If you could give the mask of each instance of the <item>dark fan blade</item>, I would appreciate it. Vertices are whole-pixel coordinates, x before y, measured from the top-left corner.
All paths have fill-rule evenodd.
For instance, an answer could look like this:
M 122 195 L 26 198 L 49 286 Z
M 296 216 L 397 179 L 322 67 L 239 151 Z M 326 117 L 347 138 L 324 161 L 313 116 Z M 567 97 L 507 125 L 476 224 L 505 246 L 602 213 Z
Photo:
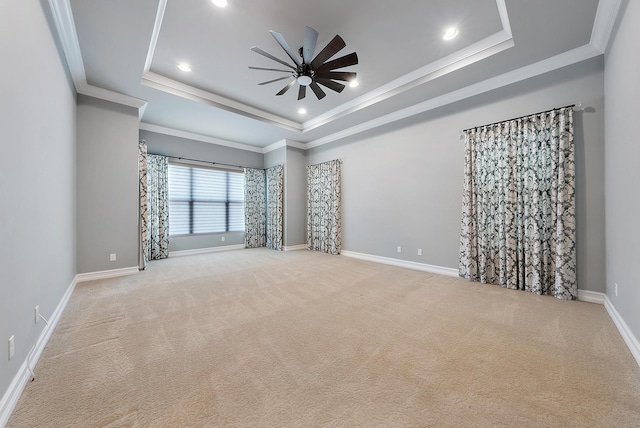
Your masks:
M 257 70 L 272 71 L 282 72 L 291 73 L 291 70 L 287 70 L 270 68 L 257 67 L 249 66 L 249 69 Z
M 314 70 L 321 65 L 328 59 L 330 58 L 345 47 L 346 47 L 346 43 L 344 41 L 339 35 L 336 35 L 323 49 L 312 61 L 311 66 Z
M 297 68 L 293 66 L 274 56 L 270 54 L 255 46 L 250 48 L 252 49 L 251 50 L 262 55 L 279 63 L 293 69 L 294 71 Z
M 346 86 L 342 84 L 328 79 L 316 78 L 315 79 L 316 82 L 333 90 L 340 93 L 345 87 Z
M 317 78 L 337 80 L 350 81 L 355 79 L 358 73 L 352 72 L 326 72 L 322 73 L 315 74 Z
M 294 79 L 277 93 L 276 95 L 278 96 L 282 95 L 288 91 L 296 82 L 296 80 Z
M 282 35 L 278 32 L 271 30 L 270 31 L 270 32 L 275 39 L 280 45 L 287 54 L 294 62 L 295 64 L 300 65 L 301 65 L 300 59 L 296 56 L 296 55 L 291 49 Z
M 298 100 L 305 98 L 306 94 L 306 86 L 302 85 L 299 86 Z
M 318 32 L 311 27 L 305 26 L 305 33 L 303 49 L 303 60 L 305 64 L 310 64 L 312 60 L 315 49 L 318 36 Z
M 264 85 L 279 81 L 286 79 L 288 79 L 292 77 L 290 76 L 284 76 L 286 77 L 282 77 L 267 81 L 259 83 L 257 84 L 260 85 Z
M 326 94 L 318 85 L 314 80 L 309 86 L 313 91 L 318 99 L 319 100 L 325 97 L 327 95 Z
M 345 67 L 358 64 L 358 59 L 357 54 L 354 52 L 334 60 L 327 62 L 323 64 L 319 67 L 315 68 L 316 73 L 322 73 L 328 71 Z

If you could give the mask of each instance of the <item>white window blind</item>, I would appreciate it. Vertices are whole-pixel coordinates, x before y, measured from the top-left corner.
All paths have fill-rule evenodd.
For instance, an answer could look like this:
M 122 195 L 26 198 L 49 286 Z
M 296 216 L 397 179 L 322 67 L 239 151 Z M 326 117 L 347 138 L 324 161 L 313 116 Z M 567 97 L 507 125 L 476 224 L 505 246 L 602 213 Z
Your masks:
M 181 235 L 226 232 L 231 231 L 244 231 L 244 174 L 240 172 L 234 172 L 172 164 L 169 164 L 168 172 L 170 235 Z

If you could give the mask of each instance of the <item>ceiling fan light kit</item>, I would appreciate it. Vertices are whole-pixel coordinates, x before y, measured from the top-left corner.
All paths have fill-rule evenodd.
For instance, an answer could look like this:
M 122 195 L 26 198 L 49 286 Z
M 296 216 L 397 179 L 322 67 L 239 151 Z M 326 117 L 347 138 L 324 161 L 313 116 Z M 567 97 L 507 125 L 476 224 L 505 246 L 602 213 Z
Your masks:
M 293 65 L 274 56 L 255 46 L 251 50 L 289 68 L 289 70 L 272 68 L 256 67 L 249 67 L 250 69 L 268 71 L 283 72 L 290 75 L 259 83 L 259 85 L 264 85 L 287 79 L 292 80 L 275 95 L 280 96 L 285 94 L 296 82 L 299 86 L 298 93 L 298 100 L 305 98 L 307 86 L 311 88 L 319 101 L 327 95 L 320 85 L 339 93 L 346 87 L 339 81 L 354 82 L 357 76 L 357 72 L 340 71 L 336 70 L 358 64 L 358 58 L 355 52 L 346 55 L 333 60 L 329 60 L 347 45 L 338 34 L 321 50 L 315 58 L 313 57 L 315 50 L 318 36 L 318 32 L 309 26 L 305 28 L 304 45 L 298 50 L 298 56 L 290 47 L 282 35 L 274 30 L 270 31 L 271 34 L 292 61 Z

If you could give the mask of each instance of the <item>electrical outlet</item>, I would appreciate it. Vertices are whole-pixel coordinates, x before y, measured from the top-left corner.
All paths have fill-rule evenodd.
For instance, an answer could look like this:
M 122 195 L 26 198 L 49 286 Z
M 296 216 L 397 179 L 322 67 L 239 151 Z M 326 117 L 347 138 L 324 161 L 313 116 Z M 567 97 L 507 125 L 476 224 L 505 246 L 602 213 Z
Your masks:
M 618 296 L 618 284 L 616 283 L 614 283 L 614 290 L 615 296 Z
M 221 238 L 222 243 L 223 242 L 225 241 L 225 237 L 223 235 Z
M 400 253 L 401 253 L 401 246 L 398 246 L 397 248 L 397 252 Z
M 116 255 L 117 254 L 114 253 L 110 254 L 110 259 L 109 259 L 111 262 L 116 261 Z
M 418 249 L 417 252 L 418 255 L 421 256 L 422 256 L 422 249 Z
M 13 335 L 9 338 L 8 343 L 8 358 L 10 361 L 13 357 L 15 353 L 15 348 L 14 335 Z
M 35 319 L 35 323 L 37 324 L 39 320 L 40 315 L 39 310 L 39 305 L 36 305 L 34 309 Z

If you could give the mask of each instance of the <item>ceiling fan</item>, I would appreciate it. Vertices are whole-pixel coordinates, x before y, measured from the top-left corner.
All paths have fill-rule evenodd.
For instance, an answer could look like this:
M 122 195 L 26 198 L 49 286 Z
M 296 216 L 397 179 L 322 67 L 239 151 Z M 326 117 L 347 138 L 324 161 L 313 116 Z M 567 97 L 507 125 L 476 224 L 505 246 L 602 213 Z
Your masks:
M 313 58 L 318 36 L 318 32 L 311 27 L 305 26 L 304 45 L 299 50 L 297 55 L 290 47 L 282 35 L 278 32 L 271 30 L 271 34 L 293 62 L 294 66 L 274 56 L 255 46 L 251 50 L 283 65 L 292 70 L 257 67 L 249 67 L 249 69 L 282 72 L 290 75 L 259 83 L 259 85 L 264 85 L 287 79 L 293 79 L 275 95 L 279 96 L 285 94 L 297 81 L 299 85 L 298 100 L 305 98 L 308 85 L 319 100 L 327 95 L 319 85 L 324 86 L 339 93 L 344 89 L 345 85 L 336 81 L 352 81 L 356 79 L 357 72 L 333 71 L 335 70 L 358 64 L 358 58 L 355 52 L 330 61 L 327 61 L 347 45 L 338 34 Z

